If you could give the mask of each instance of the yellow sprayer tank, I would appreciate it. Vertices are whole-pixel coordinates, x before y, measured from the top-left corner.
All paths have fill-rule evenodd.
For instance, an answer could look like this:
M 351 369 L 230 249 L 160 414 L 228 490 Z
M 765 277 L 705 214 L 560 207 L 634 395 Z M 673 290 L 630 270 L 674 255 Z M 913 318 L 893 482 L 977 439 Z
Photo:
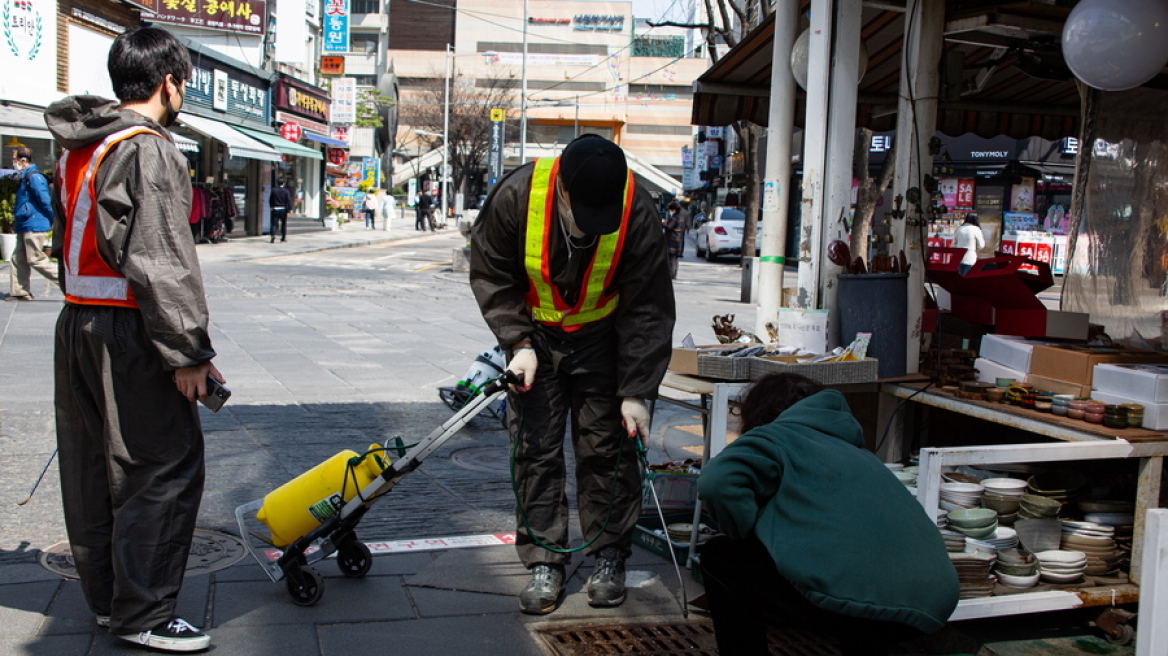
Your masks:
M 372 453 L 363 458 L 353 450 L 344 450 L 275 490 L 264 497 L 262 506 L 255 518 L 270 529 L 272 545 L 282 548 L 310 532 L 337 514 L 346 503 L 384 471 L 388 464 L 388 459 Z M 379 445 L 373 444 L 369 450 L 380 450 Z

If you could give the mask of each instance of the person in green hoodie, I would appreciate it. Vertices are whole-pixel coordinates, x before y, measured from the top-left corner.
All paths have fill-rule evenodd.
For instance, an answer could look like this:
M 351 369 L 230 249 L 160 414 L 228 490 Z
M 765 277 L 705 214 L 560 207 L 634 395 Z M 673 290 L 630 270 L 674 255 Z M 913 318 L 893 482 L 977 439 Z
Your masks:
M 699 480 L 699 494 L 723 533 L 704 545 L 701 558 L 702 572 L 720 653 L 730 656 L 767 655 L 766 625 L 769 620 L 812 629 L 840 638 L 843 655 L 875 656 L 887 653 L 889 645 L 941 629 L 957 605 L 960 585 L 938 529 L 908 490 L 864 445 L 862 430 L 841 394 L 800 375 L 786 373 L 763 376 L 748 390 L 741 407 L 742 435 L 706 465 Z

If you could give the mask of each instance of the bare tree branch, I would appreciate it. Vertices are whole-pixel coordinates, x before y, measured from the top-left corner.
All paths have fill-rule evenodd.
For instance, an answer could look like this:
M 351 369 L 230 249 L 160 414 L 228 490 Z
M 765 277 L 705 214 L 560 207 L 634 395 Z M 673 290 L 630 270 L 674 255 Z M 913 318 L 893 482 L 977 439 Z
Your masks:
M 464 78 L 461 72 L 455 71 L 450 83 L 449 143 L 448 159 L 452 169 L 453 193 L 468 192 L 468 181 L 484 169 L 489 146 L 490 123 L 489 114 L 491 109 L 505 109 L 510 116 L 516 105 L 517 85 L 513 77 L 505 74 L 486 78 Z M 443 134 L 445 101 L 445 74 L 435 73 L 424 84 L 413 102 L 403 103 L 401 108 L 402 124 L 439 134 Z M 441 147 L 442 137 L 422 137 L 432 148 Z
M 672 21 L 663 21 L 659 22 L 651 21 L 647 21 L 647 24 L 651 27 L 674 27 L 690 29 L 712 30 L 714 26 L 710 23 L 683 23 Z

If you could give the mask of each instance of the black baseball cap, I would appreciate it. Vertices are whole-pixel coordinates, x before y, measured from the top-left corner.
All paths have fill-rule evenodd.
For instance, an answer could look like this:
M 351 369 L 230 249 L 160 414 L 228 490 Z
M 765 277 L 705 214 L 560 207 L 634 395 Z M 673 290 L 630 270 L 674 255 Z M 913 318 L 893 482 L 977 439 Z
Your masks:
M 624 196 L 628 174 L 626 158 L 621 148 L 611 141 L 594 134 L 586 134 L 574 140 L 565 148 L 560 157 L 559 175 L 565 190 L 569 193 L 574 221 L 579 230 L 590 235 L 601 235 L 613 233 L 619 228 L 623 212 Z

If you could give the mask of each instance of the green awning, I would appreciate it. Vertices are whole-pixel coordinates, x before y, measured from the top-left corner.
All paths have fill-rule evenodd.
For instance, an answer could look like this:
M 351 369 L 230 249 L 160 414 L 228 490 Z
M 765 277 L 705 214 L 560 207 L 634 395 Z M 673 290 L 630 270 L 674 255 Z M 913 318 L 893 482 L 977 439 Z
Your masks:
M 237 126 L 231 126 L 236 130 L 248 136 L 258 140 L 272 147 L 280 153 L 295 156 L 318 160 L 323 160 L 322 154 L 318 151 L 285 139 L 275 134 Z

